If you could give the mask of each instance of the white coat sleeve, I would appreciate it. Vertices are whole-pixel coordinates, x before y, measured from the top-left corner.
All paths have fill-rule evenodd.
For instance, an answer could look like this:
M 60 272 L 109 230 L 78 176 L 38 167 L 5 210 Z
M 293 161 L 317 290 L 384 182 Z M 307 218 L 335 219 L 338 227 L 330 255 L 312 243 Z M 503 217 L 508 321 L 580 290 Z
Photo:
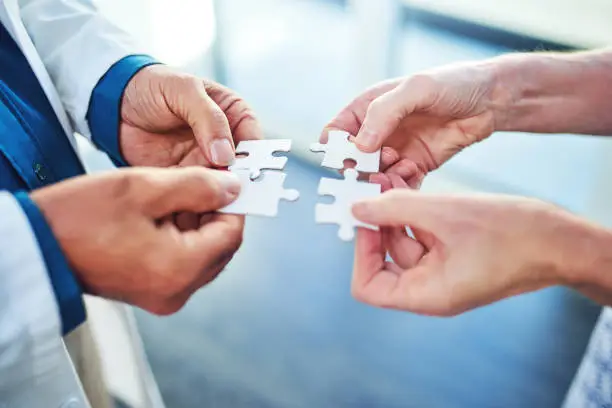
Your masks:
M 71 406 L 78 407 L 88 406 L 61 337 L 60 316 L 43 257 L 28 219 L 17 200 L 8 192 L 0 192 L 0 407 L 22 408 Z
M 76 131 L 91 139 L 91 134 L 86 118 L 89 103 L 93 90 L 98 82 L 111 66 L 126 56 L 144 53 L 144 49 L 135 43 L 131 37 L 104 17 L 91 0 L 18 0 L 22 21 L 58 92 L 61 100 Z

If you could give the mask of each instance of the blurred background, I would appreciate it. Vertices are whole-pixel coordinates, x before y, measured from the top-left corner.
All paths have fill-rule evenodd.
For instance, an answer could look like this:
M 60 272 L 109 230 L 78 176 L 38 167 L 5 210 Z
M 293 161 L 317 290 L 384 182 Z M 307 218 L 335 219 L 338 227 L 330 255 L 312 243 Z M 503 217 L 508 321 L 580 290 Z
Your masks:
M 166 407 L 262 408 L 429 407 L 559 407 L 584 351 L 600 308 L 574 293 L 559 287 L 515 298 L 451 319 L 436 319 L 374 309 L 354 302 L 349 292 L 353 245 L 338 241 L 336 227 L 314 225 L 317 182 L 326 173 L 319 168 L 320 157 L 307 151 L 308 145 L 317 139 L 323 125 L 361 90 L 377 81 L 452 62 L 479 59 L 514 51 L 571 50 L 612 45 L 612 0 L 256 0 L 182 0 L 176 3 L 163 0 L 97 0 L 103 11 L 137 38 L 160 60 L 228 85 L 250 102 L 263 122 L 268 137 L 293 138 L 294 147 L 287 170 L 287 185 L 302 192 L 299 203 L 282 203 L 278 219 L 248 219 L 244 247 L 218 280 L 195 295 L 183 312 L 161 319 L 136 310 L 136 318 L 146 353 Z M 557 203 L 597 222 L 611 225 L 609 206 L 612 144 L 603 138 L 560 135 L 499 134 L 459 155 L 425 181 L 424 190 L 445 192 L 486 191 L 534 196 Z M 131 370 L 116 369 L 107 376 L 124 399 L 130 399 Z M 84 144 L 88 165 L 95 171 L 110 166 L 104 157 Z M 100 332 L 102 348 L 116 353 L 110 321 Z

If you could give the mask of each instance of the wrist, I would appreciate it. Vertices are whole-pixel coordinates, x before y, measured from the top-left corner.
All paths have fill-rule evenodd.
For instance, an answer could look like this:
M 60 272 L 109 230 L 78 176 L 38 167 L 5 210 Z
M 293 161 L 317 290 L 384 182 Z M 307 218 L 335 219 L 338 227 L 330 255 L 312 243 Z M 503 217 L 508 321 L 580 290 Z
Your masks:
M 88 109 L 87 118 L 91 132 L 93 142 L 102 150 L 107 153 L 115 165 L 119 167 L 128 165 L 122 154 L 120 147 L 119 134 L 121 118 L 121 108 L 125 92 L 134 77 L 143 69 L 159 63 L 151 57 L 144 55 L 130 55 L 118 61 L 107 71 L 94 88 Z
M 538 81 L 538 67 L 542 62 L 536 54 L 516 54 L 500 56 L 491 61 L 494 73 L 495 105 L 495 131 L 527 131 L 532 127 L 529 122 L 536 112 L 540 111 L 546 91 L 545 86 L 542 81 Z
M 35 201 L 24 192 L 17 192 L 15 196 L 27 218 L 38 242 L 39 248 L 44 261 L 51 285 L 53 289 L 60 314 L 63 334 L 69 333 L 82 323 L 87 318 L 82 298 L 82 290 L 48 222 Z

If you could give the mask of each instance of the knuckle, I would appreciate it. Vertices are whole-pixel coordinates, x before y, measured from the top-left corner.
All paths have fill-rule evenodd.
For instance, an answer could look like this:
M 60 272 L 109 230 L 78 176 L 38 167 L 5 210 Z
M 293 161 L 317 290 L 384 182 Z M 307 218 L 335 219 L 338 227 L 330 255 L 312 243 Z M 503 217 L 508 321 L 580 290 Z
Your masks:
M 111 188 L 110 194 L 113 199 L 123 203 L 126 206 L 130 208 L 141 206 L 144 198 L 153 193 L 155 189 L 152 184 L 152 181 L 145 172 L 139 169 L 132 169 L 128 170 L 119 170 L 116 175 L 116 179 Z
M 227 224 L 226 232 L 224 235 L 225 245 L 224 245 L 227 249 L 227 253 L 233 253 L 237 251 L 241 246 L 243 242 L 244 223 L 242 219 L 235 219 Z
M 442 93 L 442 83 L 432 75 L 423 73 L 421 74 L 417 74 L 405 81 L 401 89 L 402 94 L 405 92 L 415 96 L 417 101 L 416 104 L 419 109 L 428 109 L 437 103 Z
M 134 187 L 134 180 L 133 173 L 128 171 L 118 171 L 116 174 L 116 180 L 112 185 L 110 193 L 113 199 L 118 199 L 122 200 L 126 198 L 130 198 L 132 196 Z
M 233 256 L 230 256 L 226 258 L 220 258 L 218 262 L 212 267 L 208 269 L 202 273 L 202 278 L 199 282 L 201 287 L 207 285 L 216 279 L 223 271 Z
M 182 90 L 182 97 L 186 100 L 190 101 L 190 106 L 202 106 L 202 102 L 204 102 L 204 106 L 207 106 L 208 96 L 204 85 L 200 79 L 192 75 L 186 74 L 182 74 L 176 77 L 176 87 Z
M 227 260 L 226 264 L 240 248 L 241 247 L 243 242 L 243 238 L 242 235 L 240 235 L 228 241 L 226 245 L 224 250 L 222 252 L 222 259 L 227 259 Z
M 162 83 L 162 85 L 166 91 L 166 97 L 170 97 L 171 102 L 175 103 L 179 103 L 181 98 L 189 98 L 193 97 L 194 93 L 197 89 L 197 85 L 194 80 L 194 76 L 179 72 L 173 72 L 168 78 L 167 82 Z
M 382 98 L 377 98 L 371 102 L 368 108 L 368 114 L 373 115 L 375 115 L 379 113 L 384 113 L 388 110 L 386 105 L 387 105 L 384 99 Z
M 437 82 L 435 78 L 429 74 L 425 73 L 420 73 L 412 76 L 405 81 L 401 84 L 402 89 L 421 92 L 425 92 L 433 90 L 436 86 Z
M 218 105 L 214 104 L 212 101 L 209 105 L 209 114 L 210 120 L 218 126 L 223 126 L 227 124 L 227 117 L 225 113 L 221 110 Z
M 130 191 L 129 194 L 129 198 L 131 201 L 136 203 L 149 202 L 153 204 L 163 196 L 162 192 L 158 187 L 157 179 L 154 174 L 151 174 L 151 171 L 147 171 L 143 169 L 136 169 L 128 174 Z
M 238 234 L 234 233 L 232 237 L 224 237 L 222 244 L 216 257 L 217 263 L 221 263 L 223 262 L 228 263 L 239 249 L 241 247 L 243 239 L 242 234 Z
M 229 263 L 242 244 L 243 240 L 243 229 L 242 224 L 234 223 L 231 225 L 227 225 L 220 235 L 218 246 L 216 248 L 216 252 L 209 262 L 210 262 L 209 266 L 220 269 L 219 272 Z
M 188 74 L 177 74 L 177 79 L 180 84 L 185 87 L 189 89 L 196 89 L 203 86 L 202 82 L 196 77 L 192 75 Z
M 161 284 L 158 288 L 157 295 L 160 300 L 165 302 L 170 301 L 180 295 L 185 289 L 187 285 L 180 278 L 182 274 L 173 274 L 168 276 L 161 280 Z
M 400 160 L 400 156 L 398 151 L 395 149 L 387 146 L 383 146 L 381 153 L 381 160 L 387 164 L 389 166 L 393 164 L 394 164 Z
M 228 234 L 229 243 L 228 247 L 232 248 L 233 250 L 237 250 L 241 245 L 243 241 L 243 237 L 244 223 L 236 221 L 229 229 Z
M 352 284 L 351 287 L 351 296 L 356 300 L 359 302 L 364 303 L 368 303 L 362 287 L 357 285 L 358 284 Z
M 145 308 L 148 311 L 158 316 L 168 316 L 177 313 L 184 306 L 185 302 L 183 301 L 177 301 L 161 300 L 152 303 Z
M 203 283 L 203 286 L 208 284 L 214 281 L 222 273 L 225 268 L 227 264 L 231 259 L 227 259 L 220 267 L 215 270 L 211 271 L 207 274 L 206 279 Z
M 433 309 L 432 310 L 431 315 L 439 317 L 448 318 L 457 316 L 457 315 L 461 313 L 456 309 L 450 305 L 446 304 L 448 305 L 441 305 Z
M 153 173 L 146 171 L 142 171 L 138 173 L 137 179 L 138 186 L 142 193 L 154 193 L 159 191 L 158 186 L 157 179 Z
M 432 305 L 433 315 L 440 317 L 454 317 L 460 314 L 467 309 L 463 306 L 452 294 L 443 298 L 439 298 L 435 299 L 435 303 Z

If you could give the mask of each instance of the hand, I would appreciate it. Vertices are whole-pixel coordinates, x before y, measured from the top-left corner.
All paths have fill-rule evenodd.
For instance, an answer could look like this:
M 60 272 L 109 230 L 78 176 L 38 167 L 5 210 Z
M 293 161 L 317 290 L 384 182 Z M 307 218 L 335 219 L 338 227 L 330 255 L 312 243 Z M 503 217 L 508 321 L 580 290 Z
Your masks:
M 185 74 L 178 73 L 171 69 L 160 65 L 145 67 L 135 75 L 126 88 L 121 105 L 120 144 L 122 155 L 128 163 L 134 166 L 148 166 L 161 167 L 197 165 L 209 167 L 227 167 L 235 158 L 234 144 L 244 140 L 262 138 L 262 131 L 249 106 L 232 91 L 216 83 Z
M 352 211 L 359 220 L 383 227 L 382 232 L 360 230 L 357 237 L 352 292 L 357 299 L 376 306 L 404 310 L 427 315 L 450 316 L 512 296 L 559 284 L 570 285 L 596 300 L 609 304 L 612 299 L 612 280 L 607 272 L 610 266 L 609 248 L 612 241 L 610 233 L 575 217 L 553 206 L 536 200 L 501 196 L 442 196 L 428 195 L 405 189 L 395 189 L 385 193 L 378 198 L 356 204 Z M 406 233 L 406 226 L 411 227 L 415 240 Z M 393 262 L 386 262 L 387 251 Z
M 168 314 L 179 310 L 194 292 L 214 279 L 230 260 L 241 243 L 244 220 L 240 217 L 211 213 L 233 201 L 239 193 L 240 183 L 231 173 L 194 167 L 183 169 L 127 169 L 94 176 L 84 176 L 35 191 L 31 195 L 45 216 L 78 279 L 88 293 L 126 302 L 157 314 Z M 177 211 L 203 212 L 198 229 L 181 233 L 166 217 Z
M 372 151 L 383 147 L 380 170 L 399 175 L 411 185 L 418 186 L 426 173 L 435 169 L 465 147 L 485 138 L 494 132 L 498 105 L 503 93 L 496 85 L 494 71 L 491 64 L 479 63 L 452 66 L 378 84 L 355 99 L 346 107 L 327 125 L 325 129 L 340 129 L 356 136 L 354 141 L 362 151 Z M 324 143 L 327 135 L 325 130 L 321 138 Z

